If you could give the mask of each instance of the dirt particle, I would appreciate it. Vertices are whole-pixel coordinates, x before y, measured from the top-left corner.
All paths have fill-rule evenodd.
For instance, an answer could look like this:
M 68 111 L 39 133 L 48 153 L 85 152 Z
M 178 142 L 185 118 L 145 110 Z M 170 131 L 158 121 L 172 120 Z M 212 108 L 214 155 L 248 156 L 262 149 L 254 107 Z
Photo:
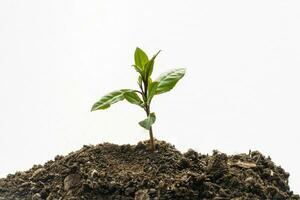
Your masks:
M 65 191 L 69 191 L 69 190 L 78 186 L 81 184 L 81 179 L 80 175 L 76 174 L 70 174 L 72 175 L 68 175 L 64 180 L 64 189 Z

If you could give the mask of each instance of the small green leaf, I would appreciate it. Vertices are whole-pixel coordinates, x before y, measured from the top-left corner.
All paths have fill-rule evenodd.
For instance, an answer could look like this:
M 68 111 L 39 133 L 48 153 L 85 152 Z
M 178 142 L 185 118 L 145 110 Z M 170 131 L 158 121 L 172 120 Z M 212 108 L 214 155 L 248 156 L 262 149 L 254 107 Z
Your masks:
M 136 93 L 137 92 L 133 92 L 132 91 L 128 92 L 125 92 L 124 95 L 125 99 L 129 102 L 133 104 L 141 106 L 143 102 L 140 98 Z
M 155 81 L 149 84 L 149 86 L 147 96 L 147 102 L 149 105 L 153 97 L 156 93 L 157 85 L 158 87 L 158 82 Z
M 143 74 L 143 70 L 139 67 L 135 65 L 132 65 L 138 73 L 142 75 Z
M 138 83 L 141 87 L 142 84 L 142 80 L 143 82 L 142 76 L 139 76 L 138 79 Z
M 180 68 L 178 69 L 174 69 L 160 75 L 156 81 L 158 82 L 158 85 L 156 90 L 156 94 L 159 94 L 167 92 L 171 90 L 177 83 L 185 74 L 185 70 L 184 68 Z
M 149 76 L 148 80 L 148 84 L 149 86 L 152 82 L 152 80 Z
M 157 55 L 162 51 L 158 51 L 145 65 L 144 70 L 144 77 L 147 78 L 148 78 L 152 75 L 155 58 L 157 57 Z
M 139 122 L 139 125 L 148 130 L 149 130 L 151 126 L 155 123 L 156 119 L 155 113 L 150 113 L 150 115 L 144 120 Z
M 145 64 L 148 62 L 148 57 L 144 51 L 138 47 L 137 47 L 135 51 L 134 57 L 135 61 L 135 65 L 139 67 L 141 70 L 145 70 L 144 69 Z
M 103 110 L 108 108 L 113 104 L 118 102 L 124 100 L 124 93 L 129 92 L 134 90 L 126 89 L 121 89 L 123 90 L 114 91 L 104 96 L 97 102 L 93 105 L 91 111 L 99 110 Z
M 144 71 L 144 75 L 145 79 L 149 78 L 151 76 L 153 69 L 154 64 L 154 60 L 152 59 L 148 61 L 145 65 Z

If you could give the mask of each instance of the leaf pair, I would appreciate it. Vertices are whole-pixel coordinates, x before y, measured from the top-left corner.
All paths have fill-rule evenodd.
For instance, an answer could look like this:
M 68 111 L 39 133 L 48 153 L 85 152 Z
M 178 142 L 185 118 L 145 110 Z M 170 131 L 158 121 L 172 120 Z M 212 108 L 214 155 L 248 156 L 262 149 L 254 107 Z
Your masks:
M 134 55 L 135 65 L 133 65 L 136 70 L 140 75 L 139 81 L 138 81 L 141 86 L 143 80 L 145 83 L 151 77 L 153 70 L 154 63 L 155 59 L 160 52 L 160 51 L 158 52 L 149 60 L 147 55 L 143 50 L 138 47 L 137 47 Z

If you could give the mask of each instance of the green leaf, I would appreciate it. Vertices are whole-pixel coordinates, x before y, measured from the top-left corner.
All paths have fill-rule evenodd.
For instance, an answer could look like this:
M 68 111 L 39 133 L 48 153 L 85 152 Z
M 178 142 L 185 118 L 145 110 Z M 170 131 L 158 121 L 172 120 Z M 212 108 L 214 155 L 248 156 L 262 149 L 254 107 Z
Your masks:
M 143 72 L 145 64 L 148 62 L 148 57 L 144 51 L 138 47 L 137 47 L 134 54 L 135 64 L 138 68 L 139 67 Z
M 156 118 L 155 113 L 150 113 L 150 115 L 144 120 L 139 122 L 139 125 L 148 130 L 149 130 L 151 126 L 155 123 Z
M 135 65 L 132 65 L 138 73 L 142 75 L 143 74 L 143 70 L 139 67 Z
M 145 79 L 149 78 L 151 76 L 153 69 L 154 64 L 154 60 L 152 59 L 148 61 L 145 65 L 144 71 L 144 75 Z
M 157 85 L 158 87 L 158 82 L 155 81 L 149 84 L 149 86 L 147 96 L 147 102 L 149 105 L 153 97 L 156 93 Z
M 177 83 L 185 74 L 185 70 L 184 68 L 180 68 L 178 69 L 174 69 L 160 75 L 156 81 L 158 82 L 158 85 L 156 90 L 156 94 L 159 94 L 167 92 L 171 90 Z
M 152 82 L 152 80 L 149 76 L 148 80 L 148 84 L 149 86 Z
M 154 63 L 155 59 L 157 56 L 161 51 L 158 51 L 145 65 L 144 70 L 144 74 L 145 72 L 144 77 L 147 78 L 148 78 L 152 75 Z
M 133 91 L 134 90 L 126 89 L 121 89 L 123 90 L 114 91 L 104 96 L 97 102 L 93 105 L 91 111 L 99 110 L 103 110 L 108 108 L 113 104 L 118 102 L 124 100 L 124 93 Z
M 138 77 L 138 81 L 139 85 L 142 85 L 143 79 L 141 75 Z
M 143 102 L 140 98 L 136 93 L 137 92 L 133 92 L 132 91 L 128 92 L 125 92 L 124 95 L 125 99 L 129 102 L 133 104 L 141 106 Z

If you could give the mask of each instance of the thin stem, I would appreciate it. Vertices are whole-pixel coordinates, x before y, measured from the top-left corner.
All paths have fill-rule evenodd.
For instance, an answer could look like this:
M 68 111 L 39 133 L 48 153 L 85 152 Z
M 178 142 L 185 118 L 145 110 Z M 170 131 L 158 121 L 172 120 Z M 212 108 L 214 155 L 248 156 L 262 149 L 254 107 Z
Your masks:
M 140 89 L 142 94 L 144 94 L 144 91 L 142 85 L 139 84 Z
M 150 146 L 152 151 L 156 150 L 155 149 L 155 140 L 154 140 L 152 127 L 151 125 L 149 130 L 150 140 Z
M 150 142 L 150 148 L 153 152 L 155 149 L 155 143 L 153 135 L 153 130 L 151 125 L 149 130 Z M 146 110 L 147 118 L 150 114 L 150 107 L 148 104 Z
M 145 109 L 147 117 L 149 117 L 150 113 L 151 113 L 150 110 L 150 106 L 147 102 L 147 96 L 148 84 L 148 80 L 143 80 L 144 85 L 144 89 L 143 93 L 145 97 L 144 101 L 145 105 Z M 152 127 L 151 125 L 149 129 L 150 143 L 150 148 L 153 152 L 155 149 L 155 143 L 154 145 L 155 141 L 154 140 Z
M 144 94 L 140 91 L 136 90 L 133 91 L 136 92 L 142 95 Z

